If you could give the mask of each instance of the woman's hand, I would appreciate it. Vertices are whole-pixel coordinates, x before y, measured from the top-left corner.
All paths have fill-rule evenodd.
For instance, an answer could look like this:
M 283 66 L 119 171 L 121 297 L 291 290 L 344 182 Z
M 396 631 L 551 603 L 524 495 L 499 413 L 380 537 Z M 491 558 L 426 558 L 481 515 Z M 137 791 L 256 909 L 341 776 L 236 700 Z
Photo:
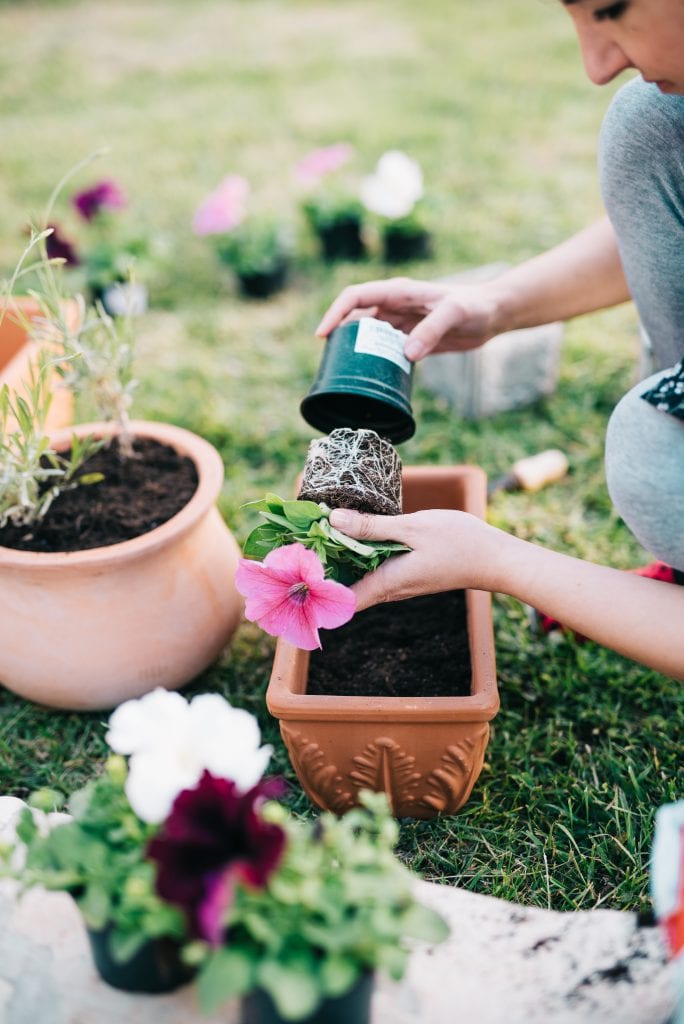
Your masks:
M 349 320 L 373 315 L 410 335 L 405 348 L 405 357 L 416 362 L 432 352 L 461 351 L 478 347 L 502 329 L 498 322 L 499 312 L 498 291 L 494 281 L 468 285 L 457 285 L 435 282 L 425 282 L 400 277 L 381 281 L 374 281 L 345 288 L 325 313 L 315 334 L 326 338 L 335 327 Z
M 401 541 L 412 549 L 409 553 L 390 556 L 376 571 L 366 575 L 353 586 L 358 610 L 383 602 L 400 600 L 420 595 L 464 588 L 494 589 L 494 568 L 497 564 L 497 548 L 508 539 L 507 535 L 468 513 L 448 510 L 432 510 L 397 516 L 373 516 L 349 510 L 337 509 L 330 514 L 330 522 L 337 529 L 360 540 L 388 540 Z

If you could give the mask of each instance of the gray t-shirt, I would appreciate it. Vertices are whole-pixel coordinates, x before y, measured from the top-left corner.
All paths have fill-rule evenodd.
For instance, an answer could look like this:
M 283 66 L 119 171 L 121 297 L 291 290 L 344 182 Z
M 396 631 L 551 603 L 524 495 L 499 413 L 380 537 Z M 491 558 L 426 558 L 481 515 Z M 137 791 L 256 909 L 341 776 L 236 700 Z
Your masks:
M 599 173 L 605 207 L 616 232 L 621 258 L 631 293 L 654 354 L 653 370 L 671 367 L 684 357 L 684 95 L 663 95 L 655 85 L 646 83 L 639 76 L 625 85 L 615 95 L 602 124 L 599 149 Z

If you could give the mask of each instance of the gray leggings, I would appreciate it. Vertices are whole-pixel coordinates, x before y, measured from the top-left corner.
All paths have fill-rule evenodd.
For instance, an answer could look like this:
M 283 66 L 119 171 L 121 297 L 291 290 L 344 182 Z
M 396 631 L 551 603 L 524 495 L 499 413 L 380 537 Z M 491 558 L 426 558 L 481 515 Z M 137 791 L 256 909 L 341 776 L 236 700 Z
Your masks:
M 628 283 L 651 348 L 653 369 L 663 370 L 684 358 L 684 96 L 666 96 L 638 77 L 618 91 L 605 117 L 601 133 L 599 167 L 604 203 L 616 233 Z M 612 502 L 638 540 L 656 557 L 684 571 L 684 421 L 657 409 L 639 397 L 661 374 L 657 374 L 633 388 L 616 407 L 609 423 L 606 440 L 606 477 Z
M 684 420 L 657 409 L 639 397 L 662 376 L 660 372 L 635 386 L 623 397 L 614 410 L 608 425 L 605 450 L 606 478 L 611 499 L 618 512 L 639 542 L 658 559 L 679 570 L 684 572 Z

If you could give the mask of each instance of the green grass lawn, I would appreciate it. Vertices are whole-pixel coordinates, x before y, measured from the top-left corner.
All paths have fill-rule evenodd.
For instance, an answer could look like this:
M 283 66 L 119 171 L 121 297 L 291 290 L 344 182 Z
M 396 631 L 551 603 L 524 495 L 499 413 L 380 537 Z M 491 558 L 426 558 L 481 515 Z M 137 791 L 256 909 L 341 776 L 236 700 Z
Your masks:
M 375 254 L 363 264 L 321 266 L 306 246 L 290 288 L 269 302 L 243 302 L 206 241 L 192 237 L 190 223 L 196 204 L 229 172 L 249 177 L 255 209 L 296 214 L 298 199 L 292 164 L 314 146 L 349 140 L 357 148 L 351 174 L 368 174 L 384 149 L 398 146 L 420 161 L 438 212 L 437 250 L 431 264 L 402 267 L 400 271 L 433 277 L 492 261 L 514 262 L 564 238 L 599 212 L 594 140 L 612 89 L 598 90 L 585 81 L 570 24 L 557 0 L 488 0 L 456 5 L 448 0 L 345 0 L 194 0 L 0 2 L 0 111 L 3 127 L 3 172 L 0 182 L 0 276 L 12 269 L 28 214 L 39 214 L 60 174 L 103 144 L 110 150 L 77 184 L 111 175 L 127 188 L 134 220 L 162 242 L 165 254 L 150 282 L 154 307 L 139 325 L 137 417 L 175 421 L 215 443 L 227 464 L 221 510 L 240 541 L 251 523 L 239 506 L 269 489 L 290 494 L 312 434 L 298 412 L 318 364 L 319 348 L 311 333 L 327 304 L 344 284 L 390 273 Z M 495 633 L 501 701 L 484 769 L 467 806 L 454 818 L 401 825 L 401 853 L 425 877 L 532 904 L 557 908 L 640 908 L 648 901 L 647 868 L 655 808 L 681 793 L 682 686 L 591 644 L 543 640 L 530 633 L 523 608 L 511 598 L 495 597 Z M 610 409 L 634 378 L 638 345 L 636 317 L 630 306 L 568 324 L 557 392 L 531 407 L 476 423 L 463 422 L 424 389 L 418 376 L 413 403 L 419 430 L 399 451 L 405 464 L 474 462 L 495 477 L 517 458 L 553 446 L 567 451 L 572 471 L 564 481 L 536 495 L 498 494 L 490 504 L 490 521 L 521 536 L 580 556 L 627 568 L 639 564 L 644 554 L 610 507 L 602 469 L 602 439 Z M 105 753 L 103 714 L 68 714 L 39 709 L 4 692 L 0 698 L 0 791 L 21 795 L 44 784 L 69 792 L 97 770 Z M 232 650 L 185 693 L 217 690 L 259 716 L 266 739 L 275 745 L 274 768 L 294 778 L 264 698 L 274 642 L 247 623 L 238 632 Z M 76 236 L 81 231 L 63 200 L 55 217 Z M 305 815 L 312 810 L 294 782 L 290 800 Z

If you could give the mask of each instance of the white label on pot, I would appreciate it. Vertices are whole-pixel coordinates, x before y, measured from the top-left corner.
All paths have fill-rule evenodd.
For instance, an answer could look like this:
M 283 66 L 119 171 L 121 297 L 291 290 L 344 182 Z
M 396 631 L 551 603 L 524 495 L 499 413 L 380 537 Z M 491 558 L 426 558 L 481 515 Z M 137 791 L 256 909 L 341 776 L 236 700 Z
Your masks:
M 404 347 L 407 335 L 386 322 L 367 317 L 360 319 L 354 347 L 355 352 L 374 356 L 385 359 L 395 364 L 406 373 L 410 373 L 412 363 L 403 354 Z

